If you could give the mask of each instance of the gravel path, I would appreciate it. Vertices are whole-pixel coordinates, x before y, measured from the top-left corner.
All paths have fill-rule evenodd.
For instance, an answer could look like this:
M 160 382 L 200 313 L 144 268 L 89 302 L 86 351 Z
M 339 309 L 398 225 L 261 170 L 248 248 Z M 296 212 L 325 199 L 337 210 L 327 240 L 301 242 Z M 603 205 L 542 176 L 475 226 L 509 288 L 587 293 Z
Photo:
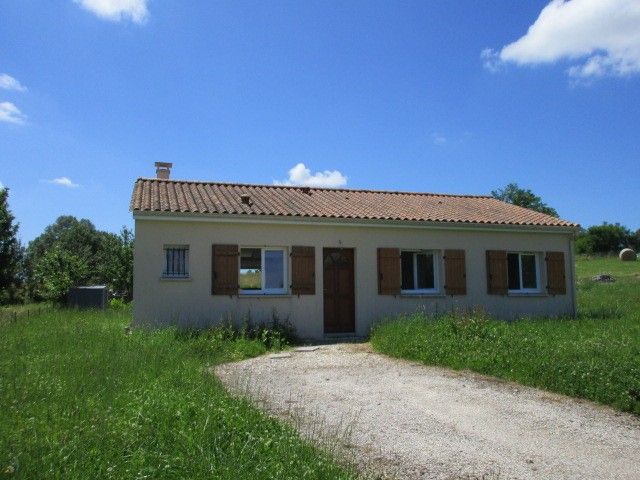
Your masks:
M 289 416 L 303 434 L 311 435 L 320 429 L 334 434 L 349 427 L 350 433 L 342 441 L 362 468 L 375 471 L 389 477 L 430 479 L 473 478 L 640 479 L 640 419 L 589 403 L 464 372 L 460 373 L 389 358 L 371 351 L 367 344 L 340 344 L 320 347 L 315 351 L 293 352 L 286 358 L 261 357 L 217 367 L 215 373 L 233 391 L 249 395 L 272 414 Z

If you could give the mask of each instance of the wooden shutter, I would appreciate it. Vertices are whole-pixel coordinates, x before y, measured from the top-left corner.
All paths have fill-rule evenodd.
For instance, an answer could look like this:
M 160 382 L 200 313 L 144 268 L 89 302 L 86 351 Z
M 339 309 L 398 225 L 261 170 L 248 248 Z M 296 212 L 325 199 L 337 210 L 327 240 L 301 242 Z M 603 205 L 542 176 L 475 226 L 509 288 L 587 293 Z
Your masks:
M 315 295 L 315 248 L 306 246 L 293 246 L 291 249 L 291 273 L 292 277 L 291 286 L 291 293 L 298 295 Z
M 466 295 L 466 279 L 465 256 L 465 250 L 445 250 L 444 254 L 445 274 L 445 283 L 444 287 L 446 295 Z
M 378 291 L 380 295 L 396 295 L 400 294 L 401 286 L 401 274 L 400 269 L 401 265 L 400 258 L 400 250 L 397 248 L 378 248 Z
M 495 251 L 487 250 L 486 255 L 487 283 L 488 294 L 497 295 L 505 295 L 508 291 L 508 276 L 507 255 L 506 251 Z
M 546 252 L 546 256 L 545 258 L 547 266 L 547 290 L 550 295 L 566 295 L 566 289 L 565 261 L 563 252 Z
M 238 294 L 238 280 L 239 270 L 238 255 L 239 257 L 238 245 L 212 245 L 212 295 L 234 295 Z

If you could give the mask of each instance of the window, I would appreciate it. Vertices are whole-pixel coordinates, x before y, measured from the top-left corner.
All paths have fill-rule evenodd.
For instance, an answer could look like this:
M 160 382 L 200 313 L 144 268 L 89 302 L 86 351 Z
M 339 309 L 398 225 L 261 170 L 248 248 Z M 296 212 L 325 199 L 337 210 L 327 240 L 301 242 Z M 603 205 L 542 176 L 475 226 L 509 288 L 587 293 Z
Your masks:
M 164 264 L 162 276 L 168 278 L 189 278 L 189 246 L 164 246 Z
M 248 294 L 281 294 L 286 293 L 285 264 L 286 259 L 285 250 L 282 248 L 240 248 L 240 260 L 239 283 L 241 293 Z
M 401 251 L 401 293 L 434 293 L 437 291 L 436 282 L 436 256 L 434 252 L 430 251 Z
M 508 291 L 513 292 L 532 293 L 540 291 L 539 282 L 539 276 L 538 255 L 534 253 L 514 253 L 507 253 L 508 277 Z

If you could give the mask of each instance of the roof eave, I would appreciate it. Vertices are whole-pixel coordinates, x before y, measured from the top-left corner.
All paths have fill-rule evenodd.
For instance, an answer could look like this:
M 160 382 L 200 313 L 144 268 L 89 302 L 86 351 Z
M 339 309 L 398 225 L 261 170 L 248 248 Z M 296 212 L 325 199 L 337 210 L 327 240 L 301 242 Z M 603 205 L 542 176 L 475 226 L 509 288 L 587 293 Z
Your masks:
M 546 233 L 566 233 L 575 234 L 580 230 L 580 225 L 547 225 L 467 222 L 459 221 L 432 221 L 410 220 L 348 218 L 342 217 L 266 215 L 236 214 L 205 214 L 189 212 L 173 212 L 132 210 L 134 219 L 164 221 L 191 221 L 229 223 L 291 224 L 358 226 L 373 226 L 459 230 L 529 232 Z

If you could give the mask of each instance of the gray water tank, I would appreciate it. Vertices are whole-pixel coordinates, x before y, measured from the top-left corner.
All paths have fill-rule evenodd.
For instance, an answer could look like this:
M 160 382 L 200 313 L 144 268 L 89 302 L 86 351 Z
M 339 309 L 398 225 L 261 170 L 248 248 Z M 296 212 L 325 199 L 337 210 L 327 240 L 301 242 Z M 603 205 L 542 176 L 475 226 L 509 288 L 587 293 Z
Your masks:
M 84 308 L 97 308 L 102 309 L 106 308 L 108 300 L 108 289 L 106 286 L 96 285 L 94 286 L 81 286 L 71 288 L 67 296 L 67 304 L 69 307 Z

